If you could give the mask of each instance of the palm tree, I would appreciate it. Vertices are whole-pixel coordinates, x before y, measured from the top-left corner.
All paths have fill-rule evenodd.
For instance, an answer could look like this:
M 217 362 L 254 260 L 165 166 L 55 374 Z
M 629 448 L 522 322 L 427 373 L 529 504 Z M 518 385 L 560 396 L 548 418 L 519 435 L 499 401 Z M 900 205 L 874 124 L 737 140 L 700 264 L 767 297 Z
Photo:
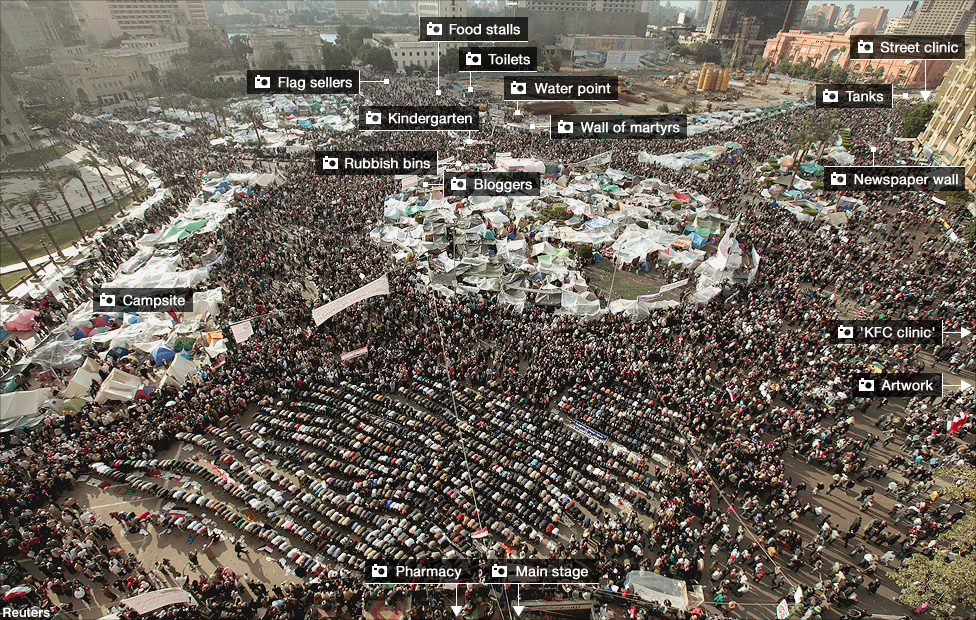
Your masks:
M 226 130 L 226 116 L 227 108 L 222 103 L 222 99 L 209 97 L 206 100 L 211 111 L 215 117 L 215 123 L 219 131 L 222 123 Z
M 65 183 L 69 182 L 73 179 L 79 180 L 82 184 L 99 221 L 99 226 L 104 226 L 105 222 L 101 213 L 91 193 L 83 176 L 81 169 L 74 165 L 70 165 L 58 169 L 61 176 L 65 179 Z
M 795 148 L 793 156 L 794 162 L 794 170 L 790 184 L 790 189 L 792 189 L 797 174 L 799 169 L 799 165 L 802 161 L 806 154 L 807 150 L 813 141 L 813 134 L 811 128 L 807 125 L 803 123 L 791 137 L 790 140 Z
M 45 194 L 38 189 L 32 189 L 20 194 L 15 197 L 16 201 L 31 208 L 46 234 L 63 260 L 65 257 L 58 244 L 43 218 L 38 207 L 42 203 L 46 203 Z
M 271 65 L 275 68 L 281 70 L 287 69 L 288 65 L 295 60 L 293 56 L 288 50 L 284 41 L 277 41 L 272 44 L 272 50 L 270 58 Z
M 101 170 L 101 162 L 91 154 L 87 154 L 83 159 L 78 162 L 80 165 L 92 168 L 96 170 L 117 207 L 122 215 L 126 214 L 122 208 L 121 203 L 115 195 Z
M 67 181 L 60 169 L 55 169 L 49 173 L 48 179 L 42 183 L 41 189 L 47 192 L 57 192 L 61 197 L 68 210 L 69 214 L 83 240 L 87 235 L 80 225 L 71 205 L 64 192 L 64 187 Z
M 112 143 L 106 143 L 98 146 L 110 155 L 109 159 L 114 159 L 117 166 L 121 168 L 132 193 L 133 199 L 135 201 L 139 199 L 139 189 L 137 184 L 133 182 L 132 178 L 130 175 L 131 168 L 123 164 L 120 157 L 117 146 Z
M 0 232 L 5 240 L 11 247 L 20 259 L 22 263 L 24 263 L 34 278 L 39 278 L 38 274 L 25 256 L 19 248 L 13 241 L 6 231 L 0 227 Z
M 816 159 L 819 161 L 822 156 L 828 141 L 836 132 L 844 126 L 840 119 L 839 114 L 836 110 L 828 110 L 826 118 L 822 121 L 813 126 L 814 138 L 820 142 L 820 148 Z
M 262 145 L 263 141 L 259 129 L 259 122 L 264 119 L 257 108 L 253 105 L 245 105 L 240 110 L 241 115 L 250 123 L 255 130 L 257 136 L 258 148 Z

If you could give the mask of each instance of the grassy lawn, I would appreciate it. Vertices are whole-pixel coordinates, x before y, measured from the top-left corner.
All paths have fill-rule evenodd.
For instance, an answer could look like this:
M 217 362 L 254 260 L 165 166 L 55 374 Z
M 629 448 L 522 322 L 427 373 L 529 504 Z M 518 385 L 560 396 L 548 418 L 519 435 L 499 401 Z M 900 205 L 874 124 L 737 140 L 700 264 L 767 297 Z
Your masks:
M 10 290 L 19 283 L 20 279 L 26 276 L 29 276 L 30 272 L 26 269 L 6 274 L 0 275 L 0 282 L 5 290 Z
M 44 164 L 59 158 L 64 155 L 72 151 L 73 147 L 61 144 L 51 146 L 40 149 L 26 151 L 9 155 L 3 159 L 0 169 L 7 170 L 30 169 L 38 168 Z
M 41 241 L 47 244 L 52 253 L 56 253 L 43 229 L 39 228 L 12 237 L 14 243 L 28 259 L 32 259 L 47 255 Z M 62 249 L 67 247 L 80 238 L 78 231 L 71 219 L 68 218 L 61 222 L 47 226 Z M 7 265 L 21 262 L 17 255 L 5 240 L 0 240 L 0 264 Z M 92 210 L 77 218 L 82 230 L 89 231 L 98 227 L 99 223 L 97 215 Z M 118 211 L 113 203 L 99 209 L 105 221 L 109 222 Z M 131 196 L 122 199 L 123 206 L 127 206 L 132 202 Z

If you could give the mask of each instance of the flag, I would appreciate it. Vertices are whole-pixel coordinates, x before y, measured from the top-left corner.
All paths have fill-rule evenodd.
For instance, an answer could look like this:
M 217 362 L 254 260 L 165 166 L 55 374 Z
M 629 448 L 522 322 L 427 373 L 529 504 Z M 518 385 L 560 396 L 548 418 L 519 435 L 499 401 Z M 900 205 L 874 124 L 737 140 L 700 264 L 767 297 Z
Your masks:
M 488 528 L 486 526 L 472 533 L 471 536 L 474 539 L 480 539 L 489 536 Z
M 968 421 L 968 413 L 964 412 L 960 412 L 953 418 L 947 422 L 947 432 L 950 434 L 954 434 Z

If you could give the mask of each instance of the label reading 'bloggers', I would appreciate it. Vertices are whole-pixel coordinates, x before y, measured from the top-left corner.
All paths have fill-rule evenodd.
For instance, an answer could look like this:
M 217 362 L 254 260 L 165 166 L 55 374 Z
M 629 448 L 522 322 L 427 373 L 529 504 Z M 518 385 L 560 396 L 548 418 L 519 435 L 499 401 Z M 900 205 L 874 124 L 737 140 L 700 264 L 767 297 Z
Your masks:
M 965 59 L 965 35 L 928 36 L 922 35 L 852 35 L 850 39 L 850 56 L 851 60 L 890 59 L 923 59 L 927 60 L 944 59 Z
M 541 189 L 541 173 L 515 172 L 470 172 L 466 173 L 444 173 L 444 195 L 455 197 L 482 196 L 539 196 Z
M 891 84 L 817 84 L 815 103 L 817 108 L 892 108 L 893 96 L 893 88 Z
M 436 173 L 437 161 L 437 151 L 339 151 L 317 152 L 315 169 L 319 174 L 336 176 L 361 175 L 419 175 Z
M 851 389 L 854 396 L 862 398 L 885 397 L 904 397 L 942 395 L 942 373 L 870 373 L 868 374 L 854 374 Z
M 424 41 L 455 41 L 528 42 L 528 17 L 472 17 L 470 18 L 424 18 L 420 20 L 420 33 L 419 40 Z
M 544 100 L 567 101 L 618 101 L 618 76 L 509 76 L 504 78 L 504 99 L 508 101 L 525 101 Z
M 445 131 L 478 130 L 480 126 L 479 111 L 475 108 L 460 106 L 426 106 L 422 107 L 402 106 L 361 107 L 359 114 L 359 129 L 378 131 Z
M 275 94 L 279 93 L 300 94 L 359 94 L 360 72 L 355 70 L 306 71 L 302 70 L 248 70 L 246 79 L 247 87 L 247 94 Z
M 629 115 L 625 116 L 607 115 L 570 115 L 568 116 L 551 116 L 550 133 L 552 139 L 681 139 L 687 137 L 687 115 Z
M 911 166 L 898 167 L 892 166 L 827 166 L 824 170 L 824 188 L 829 191 L 855 190 L 900 191 L 916 189 L 924 191 L 938 191 L 964 188 L 965 173 L 963 167 Z
M 537 68 L 538 47 L 506 47 L 502 48 L 486 47 L 467 47 L 458 49 L 459 55 L 459 71 L 480 72 L 535 72 Z

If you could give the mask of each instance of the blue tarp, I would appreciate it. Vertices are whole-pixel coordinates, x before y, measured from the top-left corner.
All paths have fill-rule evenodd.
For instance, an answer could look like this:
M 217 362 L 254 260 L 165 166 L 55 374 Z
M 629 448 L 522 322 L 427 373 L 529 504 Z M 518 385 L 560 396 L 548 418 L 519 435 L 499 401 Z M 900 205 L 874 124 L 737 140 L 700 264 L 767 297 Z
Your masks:
M 705 245 L 707 239 L 704 237 L 694 232 L 692 232 L 688 235 L 692 242 L 692 247 L 695 249 L 699 249 Z

